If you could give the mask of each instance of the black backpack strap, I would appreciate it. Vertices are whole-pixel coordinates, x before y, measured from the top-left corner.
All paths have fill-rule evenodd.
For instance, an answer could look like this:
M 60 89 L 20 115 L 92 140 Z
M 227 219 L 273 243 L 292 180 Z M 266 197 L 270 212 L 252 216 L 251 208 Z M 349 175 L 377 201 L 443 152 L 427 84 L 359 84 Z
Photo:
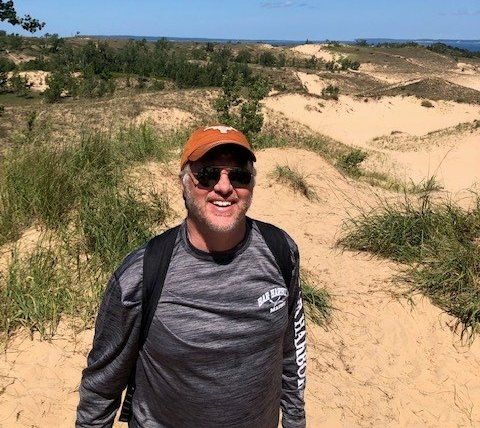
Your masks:
M 164 283 L 180 226 L 176 226 L 153 238 L 148 243 L 145 250 L 143 265 L 142 298 L 142 314 L 139 343 L 139 350 L 142 348 L 145 342 L 163 289 Z M 132 412 L 131 410 L 133 396 L 135 389 L 135 365 L 130 378 L 120 415 L 119 421 L 126 422 L 130 420 Z
M 142 310 L 142 317 L 140 337 L 140 349 L 148 336 L 148 332 L 163 289 L 164 283 L 180 226 L 176 226 L 155 237 L 149 241 L 145 252 L 143 270 Z
M 292 278 L 293 268 L 294 268 L 291 255 L 290 247 L 284 232 L 279 228 L 273 225 L 261 221 L 255 220 L 255 221 L 268 247 L 272 253 L 279 267 L 288 290 L 290 287 Z

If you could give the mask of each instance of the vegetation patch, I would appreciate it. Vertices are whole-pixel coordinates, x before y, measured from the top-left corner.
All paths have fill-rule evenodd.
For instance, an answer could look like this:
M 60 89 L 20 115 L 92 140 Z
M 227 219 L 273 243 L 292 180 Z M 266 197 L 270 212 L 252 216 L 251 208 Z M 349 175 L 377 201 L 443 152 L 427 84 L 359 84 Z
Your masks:
M 343 171 L 348 174 L 354 177 L 358 178 L 362 173 L 359 167 L 362 162 L 368 157 L 367 153 L 359 149 L 354 149 L 340 156 L 337 162 L 337 166 Z
M 421 105 L 423 107 L 429 108 L 433 108 L 434 106 L 430 101 L 426 100 L 422 100 Z
M 132 248 L 143 245 L 167 219 L 171 213 L 167 199 L 162 194 L 146 194 L 124 181 L 125 169 L 133 163 L 150 159 L 168 160 L 171 148 L 178 146 L 179 133 L 159 139 L 148 126 L 126 129 L 115 136 L 100 134 L 85 135 L 80 143 L 57 147 L 45 143 L 17 145 L 7 152 L 1 162 L 0 177 L 0 242 L 4 244 L 18 239 L 26 228 L 33 224 L 42 226 L 44 232 L 35 251 L 25 254 L 15 251 L 11 262 L 4 275 L 0 277 L 0 332 L 7 335 L 20 326 L 39 331 L 43 337 L 51 337 L 62 315 L 76 316 L 86 324 L 92 323 L 106 279 Z
M 338 100 L 339 94 L 339 88 L 340 87 L 329 84 L 327 87 L 323 88 L 321 92 L 321 96 L 322 98 L 327 100 L 331 99 L 334 100 Z
M 421 292 L 431 298 L 432 302 L 457 318 L 462 327 L 462 333 L 476 333 L 480 325 L 480 252 L 478 242 L 480 235 L 480 197 L 472 210 L 464 210 L 451 201 L 434 202 L 432 196 L 432 184 L 426 183 L 423 192 L 414 197 L 406 195 L 403 202 L 394 204 L 385 202 L 377 209 L 363 212 L 357 217 L 349 219 L 345 224 L 344 236 L 339 240 L 339 245 L 347 249 L 366 251 L 407 264 L 403 278 L 410 284 L 412 292 Z
M 302 269 L 300 273 L 300 282 L 305 309 L 306 317 L 315 324 L 322 326 L 326 326 L 331 320 L 333 309 L 331 296 L 327 289 L 313 284 L 313 275 L 309 272 Z
M 277 164 L 273 173 L 273 177 L 279 182 L 287 185 L 292 188 L 295 192 L 299 192 L 301 194 L 309 200 L 315 200 L 319 198 L 316 193 L 307 182 L 305 175 L 300 172 L 295 168 L 291 168 L 287 165 L 283 166 Z

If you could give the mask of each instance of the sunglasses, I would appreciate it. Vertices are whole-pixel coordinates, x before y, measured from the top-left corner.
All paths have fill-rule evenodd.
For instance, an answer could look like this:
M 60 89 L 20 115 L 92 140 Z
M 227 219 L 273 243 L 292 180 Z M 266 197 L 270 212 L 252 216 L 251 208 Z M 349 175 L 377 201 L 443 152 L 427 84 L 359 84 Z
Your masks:
M 251 184 L 252 178 L 252 173 L 246 169 L 237 167 L 209 166 L 204 166 L 198 171 L 192 174 L 197 180 L 202 187 L 213 188 L 217 184 L 220 179 L 222 171 L 227 170 L 229 180 L 233 187 L 245 187 Z

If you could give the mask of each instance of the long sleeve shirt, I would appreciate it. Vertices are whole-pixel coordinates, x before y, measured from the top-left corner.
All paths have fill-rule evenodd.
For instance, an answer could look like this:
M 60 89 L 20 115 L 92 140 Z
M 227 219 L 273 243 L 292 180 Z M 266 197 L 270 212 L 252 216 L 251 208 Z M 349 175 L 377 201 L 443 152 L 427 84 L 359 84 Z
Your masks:
M 136 389 L 133 397 L 131 427 L 277 427 L 281 408 L 283 427 L 305 427 L 304 398 L 306 360 L 305 321 L 299 284 L 299 257 L 296 245 L 287 234 L 294 268 L 291 285 L 286 286 L 275 259 L 254 222 L 249 221 L 245 239 L 233 249 L 223 253 L 207 253 L 194 248 L 188 239 L 184 222 L 178 235 L 160 299 L 146 341 L 140 351 L 138 346 L 141 315 L 144 246 L 130 254 L 110 280 L 98 313 L 93 347 L 88 357 L 88 364 L 82 375 L 76 427 L 111 427 L 120 403 L 121 394 L 134 367 Z

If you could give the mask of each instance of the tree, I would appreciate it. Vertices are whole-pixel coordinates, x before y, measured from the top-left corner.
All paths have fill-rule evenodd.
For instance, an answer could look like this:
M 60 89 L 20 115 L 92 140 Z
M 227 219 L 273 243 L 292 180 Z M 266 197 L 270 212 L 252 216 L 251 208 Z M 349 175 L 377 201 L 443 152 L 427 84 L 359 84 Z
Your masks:
M 24 17 L 19 17 L 16 11 L 13 1 L 11 0 L 6 1 L 0 0 L 0 22 L 6 21 L 12 25 L 20 25 L 24 29 L 32 33 L 38 30 L 41 30 L 45 25 L 45 23 L 33 18 L 29 15 L 25 15 Z

